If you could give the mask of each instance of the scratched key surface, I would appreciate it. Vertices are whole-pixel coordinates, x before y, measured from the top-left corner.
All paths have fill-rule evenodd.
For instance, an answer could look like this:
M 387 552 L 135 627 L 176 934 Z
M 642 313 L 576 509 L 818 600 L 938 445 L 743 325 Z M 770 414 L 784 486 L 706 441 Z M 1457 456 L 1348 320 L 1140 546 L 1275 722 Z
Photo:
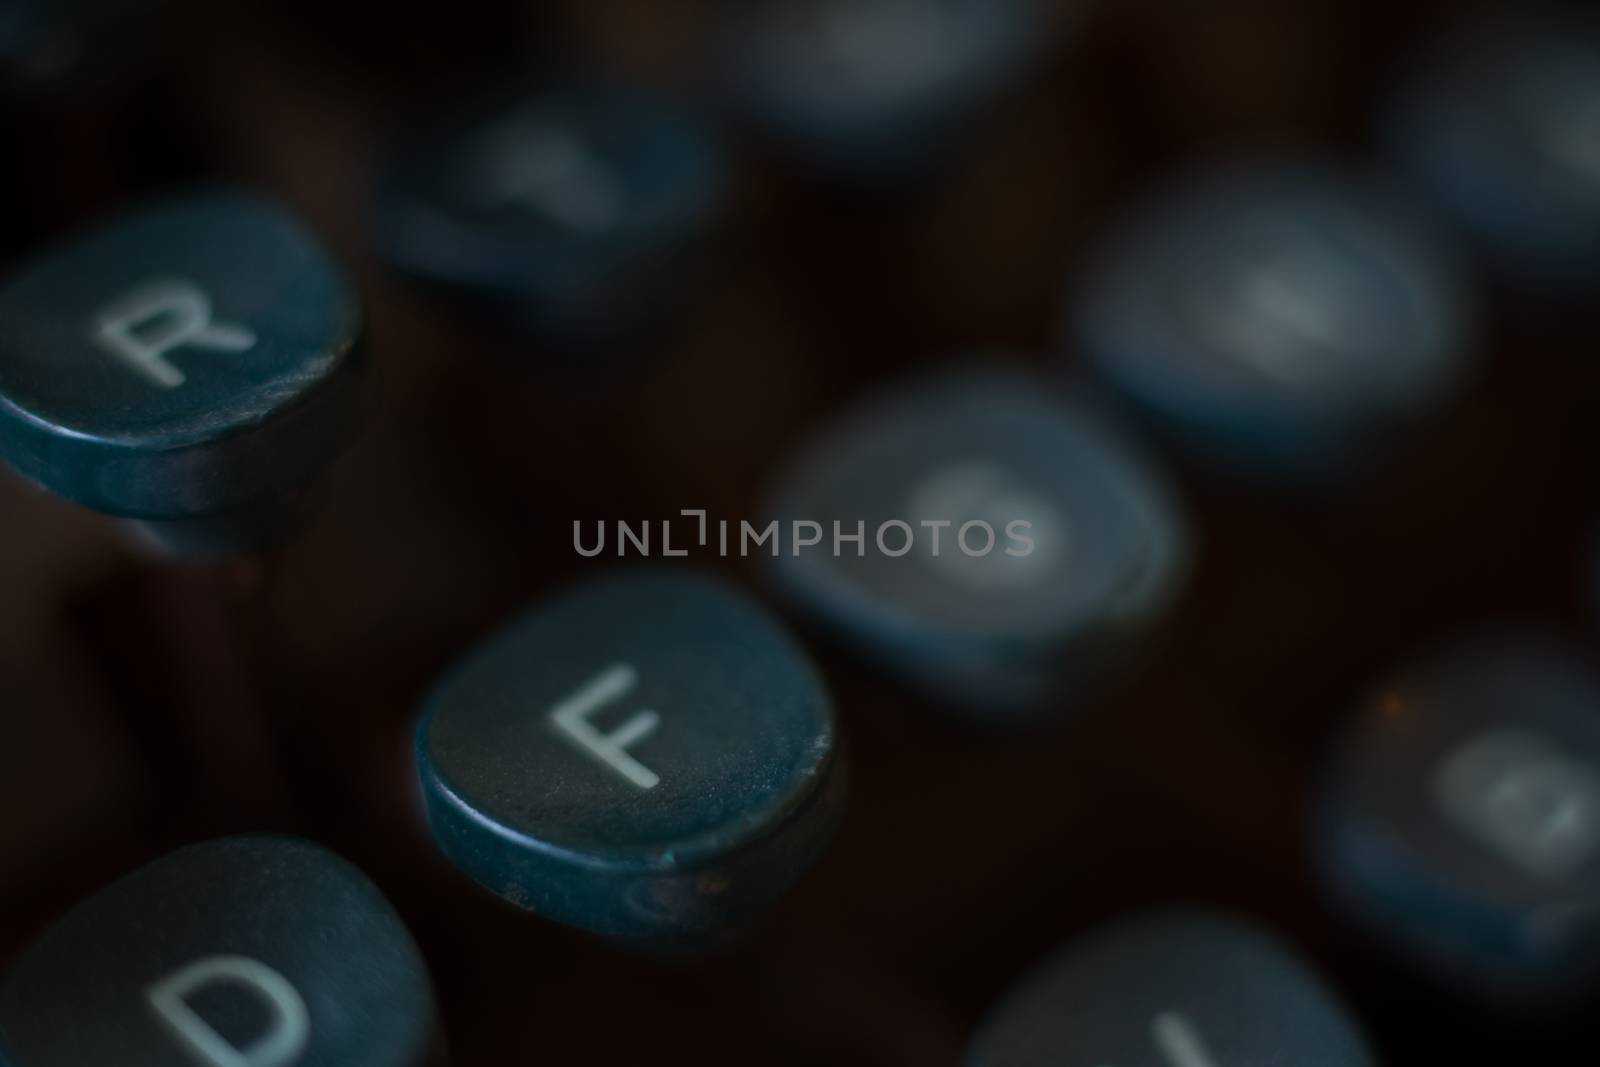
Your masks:
M 26 477 L 85 507 L 139 519 L 197 548 L 264 541 L 280 532 L 273 518 L 281 505 L 298 497 L 350 442 L 361 424 L 364 341 L 363 312 L 342 272 L 301 224 L 270 202 L 245 193 L 211 192 L 156 203 L 118 218 L 39 259 L 0 291 L 0 455 Z
M 839 814 L 831 703 L 804 654 L 756 606 L 712 580 L 666 572 L 602 579 L 533 612 L 457 668 L 427 702 L 416 752 L 434 834 L 446 855 L 482 885 L 539 914 L 618 938 L 684 939 L 741 921 L 783 892 L 824 845 Z

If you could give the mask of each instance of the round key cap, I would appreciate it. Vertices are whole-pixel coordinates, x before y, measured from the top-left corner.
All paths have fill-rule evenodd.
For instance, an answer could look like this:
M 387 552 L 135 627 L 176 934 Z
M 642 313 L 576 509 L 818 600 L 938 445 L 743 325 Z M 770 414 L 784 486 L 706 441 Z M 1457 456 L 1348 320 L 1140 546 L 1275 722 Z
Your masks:
M 546 917 L 616 938 L 692 943 L 743 924 L 785 890 L 822 850 L 837 820 L 839 800 L 830 703 L 808 659 L 763 611 L 741 595 L 710 579 L 673 572 L 646 571 L 597 581 L 534 611 L 473 652 L 429 697 L 417 739 L 417 760 L 433 834 L 446 855 L 467 874 L 496 894 Z
M 11 1067 L 83 1067 L 88 1064 L 156 1067 L 438 1067 L 443 1057 L 431 987 L 422 959 L 398 916 L 366 877 L 342 859 L 308 842 L 282 837 L 251 836 L 218 840 L 180 850 L 111 885 L 76 907 L 23 953 L 0 988 L 0 1046 Z
M 361 310 L 342 274 L 310 236 L 276 207 L 248 195 L 222 192 L 168 201 L 114 222 L 49 255 L 0 290 L 0 455 L 30 479 L 89 508 L 135 518 L 179 547 L 221 551 L 254 546 L 279 534 L 311 482 L 351 440 L 360 423 L 364 332 Z
M 1317 840 L 1323 873 L 1336 898 L 1381 938 L 1450 981 L 1512 1000 L 1561 995 L 1600 978 L 1600 733 L 1600 674 L 1578 653 L 1538 638 L 1471 642 L 1382 688 L 1335 760 L 1320 812 Z
M 1169 915 L 1116 927 L 1064 952 L 1029 978 L 994 1010 L 976 1035 L 966 1061 L 968 1067 L 1055 1067 L 1061 1065 L 1136 1067 L 1370 1067 L 1377 1063 L 1359 1032 L 1313 973 L 1266 934 L 1234 921 L 1205 915 Z
M 1421 66 L 1390 110 L 1386 131 L 1392 154 L 1434 202 L 1441 204 L 1475 236 L 1498 263 L 1531 284 L 1581 295 L 1591 293 L 1600 272 L 1600 20 L 1591 13 L 1564 18 L 1503 15 L 1449 39 Z
M 941 699 L 995 719 L 1059 705 L 1098 682 L 1138 647 L 1175 597 L 1188 567 L 1187 533 L 1165 479 L 1138 446 L 1089 405 L 1053 394 L 1021 372 L 960 372 L 868 401 L 808 441 L 780 474 L 764 511 L 778 520 L 785 540 L 744 550 L 762 557 L 781 590 L 851 644 Z
M 877 178 L 899 174 L 934 157 L 1027 72 L 1050 23 L 1036 0 L 765 0 L 736 15 L 725 36 L 726 66 L 734 103 L 776 134 L 812 165 L 841 177 Z
M 1222 169 L 1193 178 L 1146 209 L 1111 239 L 1072 308 L 1073 328 L 1099 373 L 1162 427 L 1187 451 L 1230 469 L 1287 480 L 1341 474 L 1446 398 L 1467 369 L 1472 331 L 1462 282 L 1452 263 L 1404 208 L 1380 192 L 1313 162 L 1264 161 Z
M 442 288 L 480 309 L 560 344 L 612 340 L 670 305 L 692 274 L 688 268 L 713 227 L 724 200 L 724 162 L 708 131 L 692 116 L 663 99 L 640 92 L 594 89 L 555 91 L 498 88 L 463 104 L 401 149 L 377 190 L 374 221 L 377 249 L 395 268 Z

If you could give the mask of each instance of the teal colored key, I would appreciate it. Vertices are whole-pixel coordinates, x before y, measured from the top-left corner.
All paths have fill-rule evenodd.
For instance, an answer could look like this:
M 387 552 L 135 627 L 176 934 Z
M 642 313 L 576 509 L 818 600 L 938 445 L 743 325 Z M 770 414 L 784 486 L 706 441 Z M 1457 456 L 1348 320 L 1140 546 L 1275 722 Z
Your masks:
M 1541 11 L 1542 5 L 1526 5 L 1527 10 L 1497 12 L 1447 36 L 1414 70 L 1387 111 L 1383 126 L 1384 139 L 1397 168 L 1414 182 L 1422 195 L 1455 222 L 1509 279 L 1529 291 L 1589 298 L 1600 275 L 1600 18 L 1580 5 Z
M 1069 706 L 1100 685 L 1143 648 L 1184 585 L 1190 557 L 1188 529 L 1168 479 L 1139 443 L 1083 396 L 1056 395 L 1047 383 L 1021 372 L 995 368 L 954 373 L 868 399 L 804 443 L 777 475 L 764 508 L 784 538 L 769 548 L 744 545 L 796 605 L 835 631 L 853 651 L 874 659 L 939 700 L 994 724 Z
M 180 850 L 116 882 L 72 910 L 22 954 L 0 986 L 0 1062 L 22 1067 L 435 1067 L 445 1062 L 431 986 L 422 958 L 397 914 L 368 879 L 346 861 L 309 842 L 285 837 L 247 836 L 216 840 Z
M 1360 1032 L 1318 977 L 1271 935 L 1236 920 L 1204 914 L 1170 914 L 1124 924 L 1075 945 L 1041 967 L 995 1009 L 979 1029 L 966 1060 L 967 1067 L 1327 1067 L 1372 1067 L 1377 1062 Z
M 392 267 L 448 295 L 467 308 L 558 349 L 581 352 L 617 340 L 664 313 L 685 296 L 726 201 L 725 161 L 712 133 L 690 110 L 661 95 L 613 87 L 534 88 L 514 85 L 490 87 L 459 103 L 400 145 L 376 189 L 372 215 L 375 249 Z
M 311 483 L 351 441 L 361 421 L 365 331 L 361 307 L 342 273 L 312 237 L 281 209 L 246 193 L 212 192 L 159 203 L 114 221 L 49 254 L 0 289 L 0 454 L 22 474 L 61 496 L 105 513 L 139 519 L 158 537 L 186 551 L 224 552 L 256 547 L 282 534 Z
M 1470 289 L 1458 263 L 1415 209 L 1380 185 L 1318 158 L 1283 155 L 1239 159 L 1191 175 L 1151 201 L 1112 235 L 1083 283 L 1074 282 L 1068 318 L 1074 342 L 1106 383 L 1188 457 L 1233 474 L 1282 487 L 1323 485 L 1367 470 L 1416 427 L 1446 406 L 1472 372 L 1476 326 Z
M 735 6 L 723 35 L 722 60 L 730 103 L 786 146 L 797 159 L 830 177 L 869 184 L 910 177 L 935 168 L 1002 108 L 1005 97 L 1034 72 L 1057 34 L 1049 6 L 1033 0 L 762 0 Z
M 1600 674 L 1587 651 L 1537 633 L 1514 633 L 1471 639 L 1407 670 L 1378 688 L 1336 752 L 1314 820 L 1316 856 L 1326 891 L 1356 921 L 1401 955 L 1465 991 L 1521 1006 L 1553 1005 L 1592 994 L 1600 982 L 1600 746 Z
M 759 606 L 717 581 L 687 573 L 647 571 L 598 580 L 526 615 L 471 653 L 429 697 L 417 737 L 417 760 L 432 831 L 445 856 L 485 888 L 542 916 L 617 939 L 686 946 L 736 930 L 775 900 L 823 850 L 839 814 L 840 794 L 830 700 L 806 656 Z

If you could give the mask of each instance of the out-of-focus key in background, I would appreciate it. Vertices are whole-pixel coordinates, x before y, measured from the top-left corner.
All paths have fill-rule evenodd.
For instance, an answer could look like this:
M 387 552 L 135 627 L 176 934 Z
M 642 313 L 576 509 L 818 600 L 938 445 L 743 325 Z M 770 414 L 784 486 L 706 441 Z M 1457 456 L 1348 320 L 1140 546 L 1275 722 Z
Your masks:
M 267 1064 L 594 1062 L 1223 1066 L 1292 1051 L 1294 1064 L 1574 1062 L 1600 987 L 1600 658 L 1600 303 L 1600 26 L 1582 4 L 1022 0 L 582 0 L 370 5 L 306 0 L 0 0 L 0 952 L 0 1063 Z M 776 521 L 783 543 L 741 551 L 742 530 Z M 990 554 L 965 552 L 972 522 L 999 533 Z

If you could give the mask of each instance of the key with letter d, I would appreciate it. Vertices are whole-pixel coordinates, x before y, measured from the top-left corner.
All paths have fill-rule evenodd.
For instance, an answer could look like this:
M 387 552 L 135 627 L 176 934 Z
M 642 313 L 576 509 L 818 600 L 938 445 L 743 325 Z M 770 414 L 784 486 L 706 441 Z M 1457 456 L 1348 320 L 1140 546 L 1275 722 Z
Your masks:
M 429 979 L 422 958 L 394 911 L 360 871 L 316 845 L 288 837 L 246 836 L 212 841 L 178 851 L 120 880 L 75 908 L 24 952 L 0 988 L 0 1063 L 10 1067 L 82 1067 L 87 1064 L 115 1064 L 119 1067 L 438 1067 L 444 1056 Z

